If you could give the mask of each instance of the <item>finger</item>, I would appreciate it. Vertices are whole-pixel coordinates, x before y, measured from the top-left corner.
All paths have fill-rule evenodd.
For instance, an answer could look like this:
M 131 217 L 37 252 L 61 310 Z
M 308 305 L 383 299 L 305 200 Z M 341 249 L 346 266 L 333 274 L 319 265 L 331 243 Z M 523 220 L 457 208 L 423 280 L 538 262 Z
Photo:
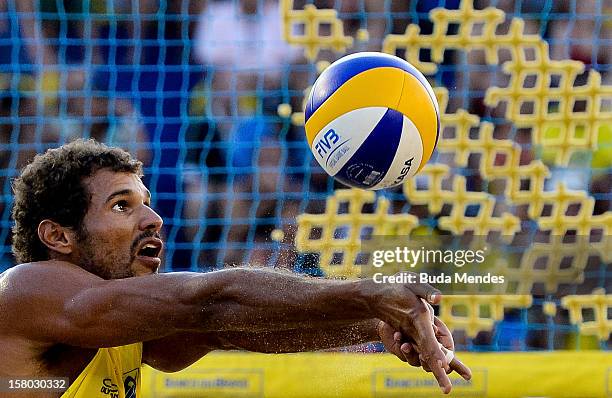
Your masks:
M 401 361 L 406 362 L 407 362 L 407 359 L 405 355 L 401 350 L 400 348 L 400 344 L 397 342 L 393 342 L 393 344 L 386 345 L 385 347 L 387 351 L 393 354 L 398 357 Z
M 421 357 L 421 365 L 426 372 L 432 373 L 438 382 L 441 389 L 444 394 L 448 394 L 452 389 L 452 385 L 448 376 L 450 372 L 450 368 L 446 371 L 442 366 L 442 361 L 438 361 L 438 366 L 431 367 L 423 357 Z
M 470 368 L 463 364 L 459 359 L 455 357 L 451 362 L 450 367 L 453 370 L 459 374 L 466 380 L 470 380 L 472 376 L 472 374 Z
M 421 362 L 425 362 L 436 378 L 440 387 L 445 394 L 449 393 L 452 387 L 450 380 L 445 371 L 449 368 L 444 354 L 441 350 L 438 342 L 434 334 L 430 318 L 425 314 L 418 316 L 414 319 L 413 323 L 418 332 L 416 337 L 418 338 L 417 344 L 421 351 Z
M 421 362 L 419 358 L 419 354 L 418 353 L 412 344 L 408 343 L 403 343 L 401 347 L 402 352 L 403 352 L 406 359 L 409 364 L 416 367 L 420 367 L 421 366 Z
M 386 323 L 384 321 L 380 320 L 377 324 L 376 329 L 378 336 L 381 339 L 383 339 L 383 337 L 385 330 Z
M 408 286 L 414 294 L 432 304 L 437 304 L 441 301 L 442 294 L 439 290 L 428 284 L 424 283 L 415 283 Z
M 395 332 L 393 335 L 393 337 L 394 341 L 399 342 L 401 341 L 402 336 L 400 332 Z
M 452 389 L 452 385 L 448 376 L 443 366 L 443 361 L 437 359 L 436 363 L 431 366 L 432 373 L 433 373 L 443 393 L 446 394 L 450 393 L 451 389 Z
M 426 362 L 422 361 L 419 359 L 421 363 L 422 368 L 427 372 L 431 373 L 432 371 L 428 364 Z
M 431 369 L 425 362 L 421 362 L 421 366 L 424 368 L 422 369 L 428 373 L 431 373 Z
M 443 346 L 449 350 L 454 351 L 454 342 L 452 336 L 452 334 L 446 325 L 439 318 L 435 317 L 434 320 L 434 324 L 438 331 L 439 332 L 435 333 L 437 338 L 439 342 L 443 344 Z
M 421 367 L 422 365 L 420 360 L 418 354 L 414 353 L 409 354 L 411 355 L 406 356 L 407 361 L 411 366 L 416 367 Z
M 454 351 L 454 343 L 451 335 L 437 334 L 436 337 L 440 344 L 445 348 L 450 351 Z
M 413 320 L 413 325 L 416 330 L 416 336 L 414 336 L 417 341 L 415 343 L 416 347 L 421 355 L 429 362 L 428 365 L 433 368 L 431 361 L 441 360 L 445 368 L 449 365 L 445 358 L 445 355 L 435 334 L 433 327 L 428 318 L 429 318 L 427 312 L 418 314 Z
M 403 362 L 409 362 L 408 358 L 407 357 L 404 352 L 403 352 L 398 348 L 390 351 Z
M 401 333 L 398 340 L 398 333 L 392 333 L 388 332 L 383 334 L 384 338 L 383 339 L 383 343 L 387 351 L 393 354 L 399 358 L 402 362 L 407 362 L 406 357 L 400 348 L 401 344 Z

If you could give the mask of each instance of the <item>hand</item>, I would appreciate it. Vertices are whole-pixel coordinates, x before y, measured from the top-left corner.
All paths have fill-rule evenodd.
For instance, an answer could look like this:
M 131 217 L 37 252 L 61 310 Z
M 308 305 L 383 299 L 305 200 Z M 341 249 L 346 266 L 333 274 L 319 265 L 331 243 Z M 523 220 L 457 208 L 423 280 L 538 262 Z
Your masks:
M 414 350 L 410 351 L 410 343 L 402 343 L 402 334 L 391 327 L 391 326 L 383 321 L 379 321 L 376 329 L 379 337 L 385 348 L 389 352 L 397 356 L 401 361 L 406 362 L 415 367 L 420 367 L 421 363 L 418 357 L 418 353 Z M 403 346 L 406 350 L 402 350 Z
M 441 389 L 445 393 L 449 393 L 452 386 L 447 374 L 450 370 L 448 362 L 435 336 L 429 312 L 421 298 L 427 299 L 431 304 L 436 304 L 440 301 L 441 293 L 429 284 L 414 283 L 396 284 L 378 284 L 371 280 L 364 280 L 364 283 L 370 283 L 365 288 L 364 292 L 367 300 L 371 303 L 374 317 L 383 320 L 395 330 L 412 339 L 419 348 L 419 358 L 435 376 Z
M 436 317 L 433 307 L 423 299 L 421 299 L 427 308 L 436 337 L 438 341 L 444 349 L 445 353 L 450 352 L 451 358 L 449 365 L 449 369 L 447 369 L 447 375 L 454 370 L 461 375 L 464 379 L 469 380 L 471 377 L 471 370 L 454 357 L 454 341 L 452 337 L 452 334 L 448 328 L 440 319 Z M 423 365 L 424 369 L 428 372 L 427 366 Z M 417 351 L 418 353 L 418 347 L 413 347 Z M 409 350 L 410 346 L 404 348 Z
M 434 316 L 434 329 L 437 340 L 448 350 L 454 351 L 454 342 L 452 334 L 448 328 L 439 318 Z M 462 376 L 466 380 L 470 380 L 472 375 L 470 369 L 465 365 L 455 356 L 449 365 L 451 370 L 456 372 Z
M 415 342 L 404 339 L 404 340 L 400 345 L 400 350 L 410 364 L 414 366 L 423 366 L 425 371 L 431 372 L 426 363 L 422 362 L 419 357 L 419 349 Z M 445 324 L 438 318 L 434 317 L 433 327 L 437 339 L 447 350 L 454 351 L 454 343 L 451 332 Z M 454 371 L 460 375 L 466 380 L 470 380 L 472 375 L 470 368 L 464 365 L 455 355 L 449 365 L 449 370 L 447 373 Z M 401 333 L 397 332 L 393 339 L 402 341 Z

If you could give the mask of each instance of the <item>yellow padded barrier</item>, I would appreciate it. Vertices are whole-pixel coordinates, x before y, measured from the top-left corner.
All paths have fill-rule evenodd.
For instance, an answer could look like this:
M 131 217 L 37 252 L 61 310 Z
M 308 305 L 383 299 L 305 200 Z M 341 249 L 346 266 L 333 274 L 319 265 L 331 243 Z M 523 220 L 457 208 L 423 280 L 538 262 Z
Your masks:
M 178 373 L 161 373 L 145 365 L 142 376 L 142 394 L 148 398 L 288 398 L 406 398 L 443 397 L 432 375 L 401 362 L 391 354 L 325 353 L 311 353 L 271 355 L 237 352 L 215 352 L 207 355 L 194 365 Z M 450 397 L 506 398 L 531 397 L 576 398 L 607 398 L 612 392 L 612 355 L 606 352 L 583 351 L 579 352 L 566 352 L 458 353 L 459 358 L 473 369 L 473 380 L 469 383 L 461 382 L 456 374 L 450 375 L 454 387 Z
M 602 341 L 606 341 L 612 332 L 612 319 L 608 319 L 609 308 L 612 308 L 612 295 L 606 295 L 603 289 L 597 289 L 590 295 L 572 295 L 564 297 L 561 302 L 562 306 L 568 309 L 571 323 L 577 325 L 581 333 L 585 335 L 593 335 L 598 337 Z M 585 321 L 583 317 L 583 310 L 587 309 L 593 312 L 594 320 Z

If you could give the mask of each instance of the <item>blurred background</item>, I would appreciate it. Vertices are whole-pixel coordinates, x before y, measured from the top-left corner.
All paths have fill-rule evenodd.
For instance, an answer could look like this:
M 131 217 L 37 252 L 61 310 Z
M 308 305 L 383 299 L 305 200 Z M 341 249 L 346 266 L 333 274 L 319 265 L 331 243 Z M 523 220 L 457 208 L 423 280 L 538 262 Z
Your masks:
M 554 281 L 539 293 L 533 282 L 527 288 L 528 301 L 501 301 L 501 311 L 479 310 L 485 301 L 459 302 L 465 309 L 437 309 L 455 332 L 458 348 L 470 351 L 520 351 L 574 349 L 609 350 L 612 312 L 609 234 L 612 230 L 612 3 L 607 0 L 532 0 L 528 1 L 390 0 L 0 0 L 0 177 L 1 195 L 0 271 L 15 264 L 10 247 L 11 181 L 35 154 L 78 137 L 89 137 L 127 149 L 145 163 L 145 182 L 153 194 L 153 206 L 164 218 L 165 271 L 209 271 L 229 265 L 246 264 L 280 267 L 315 275 L 341 276 L 348 257 L 342 248 L 349 238 L 360 241 L 371 220 L 359 216 L 383 211 L 392 223 L 396 215 L 416 217 L 409 233 L 429 236 L 495 233 L 526 236 L 575 235 L 598 236 L 600 244 L 594 254 L 590 246 L 575 278 L 589 283 L 559 288 L 558 270 L 576 265 L 571 258 L 540 278 L 524 274 L 517 279 L 541 283 L 550 276 Z M 436 90 L 441 107 L 441 141 L 428 169 L 401 188 L 377 192 L 363 201 L 326 175 L 313 158 L 304 137 L 303 100 L 316 77 L 332 61 L 356 51 L 385 51 L 408 59 L 424 73 Z M 456 206 L 455 179 L 468 192 L 485 194 L 484 198 Z M 442 195 L 432 189 L 432 170 L 443 170 Z M 494 203 L 480 230 L 469 228 L 481 220 L 484 203 Z M 517 228 L 504 230 L 493 227 L 503 217 Z M 448 226 L 456 211 L 466 220 L 458 227 Z M 374 345 L 354 350 L 381 351 Z M 329 258 L 330 247 L 341 255 Z M 511 257 L 519 269 L 523 260 Z M 382 233 L 373 226 L 369 234 Z M 542 269 L 534 260 L 529 266 Z

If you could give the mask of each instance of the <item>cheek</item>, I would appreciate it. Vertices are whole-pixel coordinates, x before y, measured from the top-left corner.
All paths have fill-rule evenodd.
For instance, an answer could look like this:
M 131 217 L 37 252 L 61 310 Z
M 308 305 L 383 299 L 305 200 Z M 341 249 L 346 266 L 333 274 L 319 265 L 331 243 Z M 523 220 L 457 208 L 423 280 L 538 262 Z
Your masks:
M 99 228 L 89 228 L 87 231 L 94 250 L 98 255 L 107 256 L 114 258 L 121 256 L 129 255 L 130 248 L 133 240 L 131 232 L 129 232 L 116 228 L 111 229 L 107 227 Z
M 90 236 L 97 237 L 100 241 L 111 242 L 131 241 L 134 226 L 128 223 L 125 217 L 120 217 L 119 215 L 106 213 L 98 217 L 94 220 L 89 220 L 89 222 L 83 222 Z
M 115 259 L 131 255 L 130 249 L 134 239 L 134 232 L 135 228 L 134 224 L 130 222 L 130 218 L 122 214 L 117 214 L 97 208 L 90 211 L 86 216 L 83 224 L 90 241 L 93 245 L 93 249 L 98 260 L 105 260 L 99 256 L 109 256 Z
M 130 251 L 130 241 L 127 239 L 122 239 L 114 234 L 106 235 L 106 234 L 90 240 L 89 258 L 88 261 L 92 262 L 101 269 L 101 273 L 105 274 L 109 280 L 131 276 L 129 269 L 132 258 Z
M 129 237 L 121 238 L 114 236 L 109 236 L 105 242 L 106 254 L 109 258 L 116 258 L 114 259 L 124 258 L 129 259 L 131 255 L 131 240 Z

